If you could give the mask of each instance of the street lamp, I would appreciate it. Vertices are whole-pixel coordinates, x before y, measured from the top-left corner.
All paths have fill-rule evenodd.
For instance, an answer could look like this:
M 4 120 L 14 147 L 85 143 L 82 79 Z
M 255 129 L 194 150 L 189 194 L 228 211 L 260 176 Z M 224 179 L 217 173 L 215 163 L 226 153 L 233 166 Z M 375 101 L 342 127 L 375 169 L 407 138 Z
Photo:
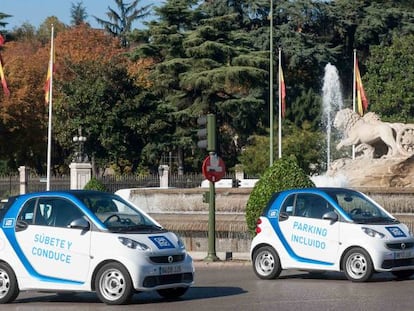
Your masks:
M 88 162 L 88 157 L 85 153 L 84 155 L 84 143 L 86 142 L 87 138 L 84 136 L 82 136 L 82 130 L 83 129 L 79 128 L 78 133 L 78 135 L 73 137 L 73 142 L 78 145 L 78 150 L 79 151 L 75 152 L 74 161 L 80 163 L 84 162 Z

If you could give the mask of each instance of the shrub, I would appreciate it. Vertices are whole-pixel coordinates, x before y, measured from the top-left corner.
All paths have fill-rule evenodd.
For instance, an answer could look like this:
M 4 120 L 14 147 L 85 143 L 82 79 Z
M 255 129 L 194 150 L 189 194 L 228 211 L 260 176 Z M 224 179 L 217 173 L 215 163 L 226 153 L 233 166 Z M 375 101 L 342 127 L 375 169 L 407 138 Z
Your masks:
M 273 193 L 287 189 L 313 187 L 315 186 L 313 182 L 298 165 L 296 158 L 293 155 L 288 157 L 283 157 L 274 163 L 273 166 L 269 167 L 264 173 L 253 189 L 247 202 L 246 209 L 246 220 L 249 230 L 252 235 L 255 235 L 256 222 L 266 206 Z
M 84 186 L 84 190 L 92 190 L 103 191 L 107 191 L 106 187 L 104 186 L 102 182 L 95 178 L 91 178 L 88 183 Z

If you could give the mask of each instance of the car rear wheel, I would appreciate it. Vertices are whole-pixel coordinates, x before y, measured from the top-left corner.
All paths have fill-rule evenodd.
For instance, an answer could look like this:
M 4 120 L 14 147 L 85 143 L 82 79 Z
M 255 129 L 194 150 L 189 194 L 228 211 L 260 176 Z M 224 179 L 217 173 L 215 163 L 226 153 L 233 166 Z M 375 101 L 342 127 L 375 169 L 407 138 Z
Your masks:
M 350 280 L 354 282 L 364 282 L 370 279 L 374 272 L 372 261 L 368 253 L 364 249 L 360 248 L 353 248 L 348 251 L 345 255 L 343 259 L 343 267 L 346 277 Z
M 414 270 L 401 270 L 399 271 L 392 271 L 392 274 L 398 278 L 399 279 L 409 279 L 413 274 L 414 276 Z
M 165 298 L 172 299 L 180 297 L 186 293 L 188 289 L 188 287 L 176 287 L 178 288 L 173 288 L 163 289 L 157 290 L 157 293 L 161 296 Z
M 131 279 L 128 272 L 125 267 L 118 263 L 114 263 L 116 262 L 106 264 L 100 268 L 97 274 L 95 281 L 95 287 L 98 298 L 103 302 L 110 305 L 116 305 L 125 304 L 129 302 L 131 297 L 133 293 L 133 288 Z
M 13 271 L 9 265 L 5 263 L 0 263 L 0 303 L 2 304 L 7 303 L 12 301 L 18 296 L 19 292 L 19 290 L 16 277 Z
M 279 257 L 276 252 L 272 247 L 268 246 L 264 246 L 259 248 L 254 252 L 253 257 L 253 268 L 255 273 L 259 278 L 264 279 L 272 279 L 277 278 L 280 274 L 282 270 Z

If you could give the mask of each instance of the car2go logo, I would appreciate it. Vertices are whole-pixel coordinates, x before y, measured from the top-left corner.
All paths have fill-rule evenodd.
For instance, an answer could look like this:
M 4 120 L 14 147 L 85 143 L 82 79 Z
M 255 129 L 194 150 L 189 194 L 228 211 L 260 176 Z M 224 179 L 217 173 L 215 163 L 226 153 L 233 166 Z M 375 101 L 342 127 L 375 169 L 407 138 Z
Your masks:
M 169 249 L 174 248 L 174 246 L 166 237 L 162 236 L 152 236 L 148 238 L 160 249 Z
M 406 237 L 405 233 L 398 227 L 386 227 L 387 230 L 391 233 L 393 237 Z

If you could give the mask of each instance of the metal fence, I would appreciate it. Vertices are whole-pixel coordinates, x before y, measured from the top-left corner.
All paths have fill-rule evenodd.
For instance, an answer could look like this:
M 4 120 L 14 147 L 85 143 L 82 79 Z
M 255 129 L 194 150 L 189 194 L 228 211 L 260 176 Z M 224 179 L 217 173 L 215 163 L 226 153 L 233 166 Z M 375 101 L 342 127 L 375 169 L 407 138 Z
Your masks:
M 143 176 L 131 174 L 126 174 L 122 175 L 101 176 L 97 178 L 105 187 L 108 192 L 114 192 L 120 189 L 131 188 L 139 188 L 160 187 L 160 179 L 158 174 L 152 174 Z M 200 173 L 190 173 L 182 175 L 174 174 L 169 174 L 169 187 L 180 188 L 194 188 L 199 187 L 204 179 L 203 175 Z M 13 195 L 19 194 L 20 188 L 19 174 L 14 175 L 0 175 L 0 198 L 4 198 Z M 46 178 L 32 174 L 28 177 L 27 192 L 34 192 L 46 190 Z M 52 176 L 50 180 L 50 190 L 65 190 L 70 189 L 70 176 Z M 223 178 L 234 178 L 233 174 L 228 174 Z

